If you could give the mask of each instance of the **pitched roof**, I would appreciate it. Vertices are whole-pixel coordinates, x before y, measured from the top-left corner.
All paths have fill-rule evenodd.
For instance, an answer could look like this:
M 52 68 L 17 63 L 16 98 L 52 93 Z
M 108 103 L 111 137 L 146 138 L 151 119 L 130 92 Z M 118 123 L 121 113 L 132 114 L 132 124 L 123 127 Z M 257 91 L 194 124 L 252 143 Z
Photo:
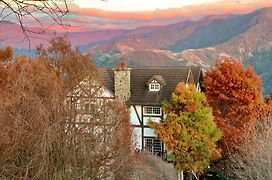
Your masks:
M 149 67 L 135 68 L 131 68 L 130 72 L 131 74 L 131 95 L 129 101 L 130 104 L 141 105 L 160 105 L 164 99 L 170 99 L 172 93 L 175 89 L 176 85 L 180 82 L 187 82 L 189 79 L 189 75 L 193 75 L 194 84 L 198 82 L 201 75 L 201 67 L 187 67 L 184 66 L 180 67 Z M 99 71 L 102 78 L 104 82 L 105 87 L 114 93 L 114 69 L 100 69 Z M 165 86 L 162 87 L 160 91 L 155 92 L 151 92 L 146 85 L 146 83 L 155 76 L 159 76 L 165 81 Z
M 114 92 L 114 70 L 110 69 L 103 69 L 105 68 L 101 69 L 103 68 L 99 69 L 99 73 L 102 79 L 104 85 L 109 91 Z
M 153 80 L 155 80 L 162 86 L 166 85 L 165 84 L 165 81 L 162 77 L 161 75 L 153 75 L 151 79 L 149 79 L 147 83 L 146 84 L 146 85 L 150 84 Z
M 203 72 L 201 66 L 189 66 L 189 69 L 190 67 L 193 75 L 195 86 L 196 84 L 196 83 L 203 80 Z
M 132 104 L 153 105 L 160 105 L 164 99 L 169 99 L 177 84 L 181 81 L 186 82 L 188 77 L 189 69 L 187 68 L 142 68 L 132 69 L 131 72 L 131 92 L 130 103 Z M 165 86 L 160 89 L 160 91 L 154 92 L 149 90 L 146 86 L 146 82 L 155 74 L 157 75 L 161 75 L 165 82 Z

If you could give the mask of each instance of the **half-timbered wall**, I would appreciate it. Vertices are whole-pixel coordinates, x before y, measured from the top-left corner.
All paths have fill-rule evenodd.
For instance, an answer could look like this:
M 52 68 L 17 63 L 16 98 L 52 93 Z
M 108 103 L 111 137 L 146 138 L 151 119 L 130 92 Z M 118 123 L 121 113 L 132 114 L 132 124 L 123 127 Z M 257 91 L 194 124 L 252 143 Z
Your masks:
M 134 128 L 134 140 L 136 148 L 136 149 L 141 150 L 145 148 L 146 140 L 147 139 L 152 139 L 156 140 L 156 136 L 153 129 L 152 129 L 147 125 L 148 121 L 152 121 L 159 122 L 163 119 L 163 113 L 161 109 L 161 115 L 149 115 L 145 114 L 144 110 L 145 106 L 141 105 L 131 105 L 130 107 L 130 111 L 131 123 Z M 163 153 L 163 144 L 162 147 L 160 154 L 162 155 Z M 157 107 L 162 108 L 159 106 L 147 106 L 150 107 Z
M 131 123 L 134 128 L 133 129 L 133 139 L 135 144 L 135 148 L 139 150 L 142 150 L 143 148 L 142 143 L 142 139 L 143 133 L 142 135 L 143 129 L 142 131 L 143 125 L 142 118 L 141 114 L 142 114 L 141 110 L 141 106 L 133 105 L 131 106 L 130 107 L 130 113 Z

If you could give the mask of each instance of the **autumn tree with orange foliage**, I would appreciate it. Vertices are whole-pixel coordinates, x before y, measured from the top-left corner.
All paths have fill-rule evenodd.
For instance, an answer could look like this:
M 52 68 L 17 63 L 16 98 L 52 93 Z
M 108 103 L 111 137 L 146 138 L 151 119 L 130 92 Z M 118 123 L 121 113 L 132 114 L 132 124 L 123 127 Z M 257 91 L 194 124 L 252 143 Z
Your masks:
M 37 57 L 33 58 L 24 55 L 10 61 L 4 61 L 0 63 L 0 123 L 1 127 L 0 132 L 0 179 L 106 179 L 110 177 L 120 177 L 125 173 L 122 168 L 130 169 L 128 161 L 132 159 L 131 138 L 131 130 L 128 112 L 124 104 L 113 99 L 100 97 L 104 87 L 99 79 L 99 75 L 89 55 L 82 54 L 77 50 L 73 49 L 67 40 L 59 37 L 51 41 L 51 45 L 46 49 L 40 47 Z
M 25 56 L 20 56 L 13 62 L 8 62 L 0 63 L 0 115 L 0 162 L 1 166 L 0 171 L 0 179 L 49 179 L 55 176 L 57 178 L 58 174 L 63 174 L 63 140 L 62 136 L 63 116 L 60 106 L 62 100 L 62 96 L 64 84 L 62 79 L 51 65 L 45 59 L 33 59 Z
M 12 48 L 8 46 L 9 47 L 7 47 L 4 49 L 0 49 L 0 62 L 10 61 L 13 57 L 13 49 Z
M 129 115 L 127 109 L 123 103 L 111 98 L 105 98 L 101 97 L 103 92 L 103 84 L 98 71 L 92 61 L 90 54 L 83 54 L 77 49 L 72 48 L 68 40 L 64 37 L 56 37 L 50 41 L 50 45 L 46 49 L 40 45 L 37 49 L 37 54 L 42 58 L 47 58 L 52 65 L 62 74 L 64 80 L 65 96 L 66 125 L 67 145 L 67 150 L 70 156 L 67 163 L 70 167 L 71 171 L 67 173 L 70 177 L 77 178 L 106 179 L 113 176 L 122 176 L 124 173 L 123 169 L 131 169 L 130 165 L 126 160 L 131 159 L 132 153 L 131 131 Z
M 71 90 L 74 87 L 82 80 L 85 76 L 90 75 L 93 80 L 98 81 L 102 81 L 99 77 L 98 71 L 93 62 L 92 58 L 89 54 L 85 53 L 81 53 L 78 49 L 73 48 L 69 42 L 66 37 L 57 36 L 51 40 L 49 46 L 45 49 L 42 44 L 37 47 L 36 52 L 38 57 L 47 58 L 52 65 L 57 68 L 59 72 L 63 75 L 65 83 L 65 87 L 67 91 Z
M 163 107 L 166 117 L 162 123 L 158 123 L 150 121 L 149 124 L 151 128 L 154 128 L 157 135 L 165 144 L 167 150 L 171 152 L 172 159 L 177 170 L 181 171 L 198 172 L 203 172 L 208 166 L 210 161 L 218 159 L 220 156 L 220 150 L 217 146 L 217 142 L 221 137 L 221 133 L 213 120 L 212 109 L 207 105 L 205 95 L 197 90 L 194 85 L 189 84 L 179 83 L 172 95 L 172 100 L 163 102 Z
M 217 61 L 215 67 L 211 69 L 205 74 L 204 83 L 205 91 L 209 104 L 213 108 L 213 112 L 217 125 L 223 133 L 222 143 L 222 147 L 225 151 L 233 151 L 239 143 L 243 142 L 248 138 L 247 134 L 253 130 L 255 119 L 263 105 L 262 87 L 260 78 L 256 75 L 250 66 L 246 70 L 238 60 L 231 58 L 226 58 L 222 61 Z

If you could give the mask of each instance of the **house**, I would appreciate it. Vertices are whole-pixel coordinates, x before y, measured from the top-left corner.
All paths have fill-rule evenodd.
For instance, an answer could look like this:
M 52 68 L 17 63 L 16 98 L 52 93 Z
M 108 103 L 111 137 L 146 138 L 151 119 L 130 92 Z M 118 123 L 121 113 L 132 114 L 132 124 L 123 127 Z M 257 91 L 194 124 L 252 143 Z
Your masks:
M 124 62 L 120 62 L 115 69 L 100 69 L 99 71 L 104 83 L 104 86 L 107 90 L 109 97 L 113 97 L 121 99 L 129 106 L 130 110 L 131 123 L 134 127 L 135 143 L 136 148 L 140 150 L 147 149 L 153 154 L 158 155 L 163 155 L 164 151 L 163 143 L 157 139 L 152 129 L 148 127 L 147 122 L 150 120 L 159 122 L 164 118 L 165 114 L 162 109 L 161 105 L 163 100 L 169 100 L 176 86 L 179 82 L 194 83 L 200 91 L 200 84 L 203 78 L 202 70 L 201 67 L 194 66 L 168 67 L 152 67 L 128 68 Z

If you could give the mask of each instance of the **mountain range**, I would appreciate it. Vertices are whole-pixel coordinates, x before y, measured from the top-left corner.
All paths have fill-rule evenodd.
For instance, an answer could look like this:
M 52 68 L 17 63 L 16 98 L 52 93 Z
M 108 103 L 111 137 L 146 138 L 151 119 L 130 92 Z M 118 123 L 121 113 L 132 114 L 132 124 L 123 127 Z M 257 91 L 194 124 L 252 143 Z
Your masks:
M 118 61 L 128 61 L 131 66 L 166 66 L 189 65 L 201 65 L 205 68 L 213 67 L 215 60 L 227 57 L 234 57 L 242 61 L 245 66 L 252 65 L 254 69 L 261 77 L 263 82 L 265 96 L 272 90 L 272 86 L 270 82 L 272 78 L 272 72 L 269 67 L 272 65 L 272 8 L 267 7 L 247 14 L 234 14 L 210 15 L 197 20 L 184 20 L 175 24 L 156 26 L 139 27 L 135 29 L 119 29 L 101 30 L 81 32 L 56 32 L 56 35 L 66 35 L 73 46 L 78 46 L 82 51 L 86 51 L 92 54 L 96 65 L 102 67 L 114 67 Z M 25 52 L 28 48 L 33 49 L 40 43 L 47 45 L 49 39 L 55 35 L 55 32 L 49 30 L 44 32 L 43 29 L 34 28 L 30 29 L 31 34 L 29 37 L 31 44 L 24 42 L 25 37 L 21 30 L 20 26 L 12 23 L 2 22 L 0 25 L 0 44 L 13 46 L 17 53 Z
M 247 14 L 239 15 L 224 15 L 208 16 L 196 21 L 183 21 L 178 23 L 160 27 L 146 32 L 136 33 L 124 33 L 112 39 L 93 46 L 87 50 L 94 56 L 96 64 L 100 66 L 112 67 L 118 61 L 128 61 L 131 66 L 151 66 L 155 65 L 164 66 L 187 65 L 201 65 L 208 68 L 214 65 L 215 60 L 219 60 L 225 57 L 234 57 L 242 61 L 244 65 L 252 65 L 254 69 L 262 78 L 264 87 L 264 94 L 267 95 L 272 89 L 271 81 L 272 77 L 272 73 L 268 67 L 272 64 L 272 8 L 264 8 Z

